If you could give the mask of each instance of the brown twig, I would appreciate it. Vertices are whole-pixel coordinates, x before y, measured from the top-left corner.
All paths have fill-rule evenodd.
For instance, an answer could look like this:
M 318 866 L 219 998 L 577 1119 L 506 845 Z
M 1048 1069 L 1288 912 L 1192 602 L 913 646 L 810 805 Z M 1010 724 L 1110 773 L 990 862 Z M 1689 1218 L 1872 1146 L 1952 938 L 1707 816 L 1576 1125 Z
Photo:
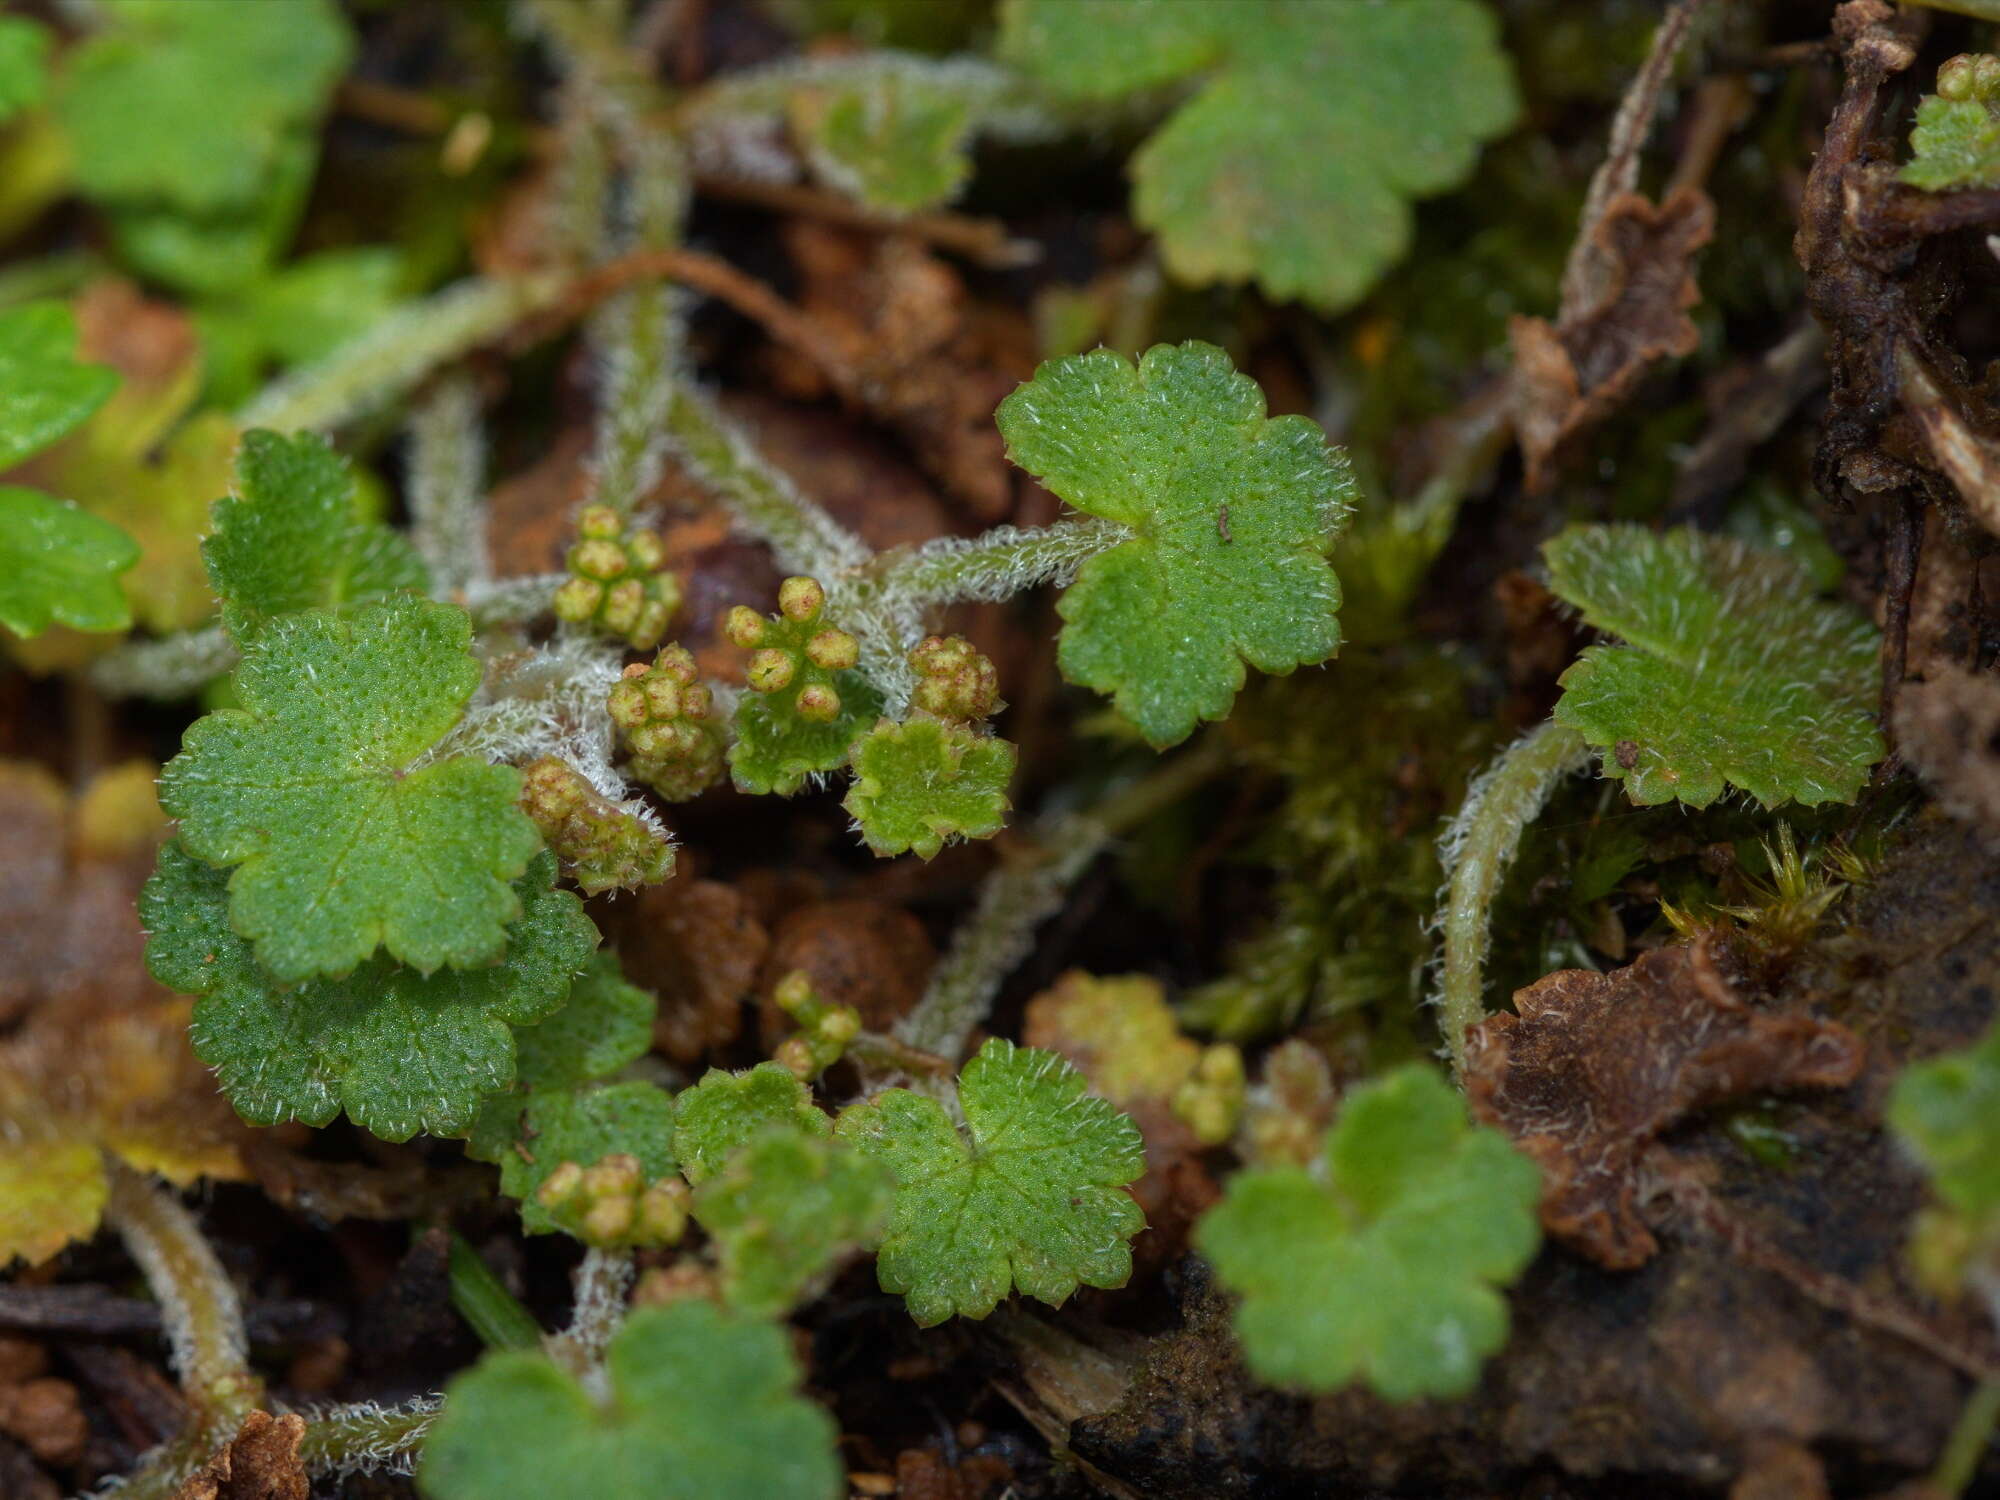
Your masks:
M 703 172 L 695 178 L 696 191 L 702 196 L 877 233 L 907 235 L 954 253 L 989 269 L 1013 269 L 1038 261 L 1041 247 L 1032 241 L 1011 238 L 1000 220 L 937 212 L 890 218 L 834 193 L 804 185 L 769 182 Z
M 1613 202 L 1636 188 L 1640 154 L 1650 136 L 1660 100 L 1672 71 L 1673 63 L 1704 0 L 1674 0 L 1655 33 L 1647 59 L 1627 89 L 1612 123 L 1606 157 L 1593 175 L 1564 272 L 1561 299 L 1561 320 L 1567 321 L 1581 315 L 1597 298 L 1595 255 L 1596 231 Z

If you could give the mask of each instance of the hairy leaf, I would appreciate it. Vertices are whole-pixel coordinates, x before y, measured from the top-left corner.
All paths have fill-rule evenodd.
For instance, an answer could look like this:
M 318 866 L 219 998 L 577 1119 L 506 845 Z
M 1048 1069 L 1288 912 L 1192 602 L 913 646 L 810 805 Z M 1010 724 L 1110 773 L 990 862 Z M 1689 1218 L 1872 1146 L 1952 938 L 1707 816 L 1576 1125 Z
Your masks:
M 112 524 L 38 490 L 0 484 L 0 624 L 20 636 L 35 636 L 53 621 L 87 631 L 121 630 L 131 623 L 131 609 L 117 578 L 139 562 L 140 549 L 130 536 Z
M 721 1168 L 733 1154 L 773 1126 L 783 1126 L 803 1134 L 825 1136 L 831 1132 L 832 1122 L 812 1101 L 810 1089 L 792 1073 L 776 1063 L 764 1063 L 739 1074 L 712 1068 L 694 1088 L 683 1091 L 676 1099 L 676 1132 L 682 1169 L 690 1185 L 698 1188 Z
M 1413 230 L 1409 199 L 1455 187 L 1470 175 L 1481 143 L 1512 126 L 1520 106 L 1494 15 L 1480 0 L 1399 0 L 1386 4 L 1333 4 L 1309 0 L 1008 0 L 1002 8 L 1002 52 L 1060 93 L 1084 100 L 1108 99 L 1198 75 L 1205 81 L 1132 158 L 1136 218 L 1159 233 L 1169 269 L 1186 281 L 1255 281 L 1274 298 L 1301 297 L 1330 312 L 1354 304 L 1408 248 Z
M 68 57 L 57 109 L 75 152 L 77 178 L 87 195 L 109 199 L 162 200 L 195 214 L 239 207 L 258 197 L 289 132 L 314 118 L 348 60 L 352 41 L 336 7 L 322 0 L 98 0 L 105 26 L 82 42 Z
M 0 470 L 7 470 L 79 426 L 109 398 L 118 381 L 114 371 L 77 361 L 77 328 L 70 308 L 56 301 L 38 301 L 0 312 Z
M 194 1012 L 193 1044 L 245 1119 L 267 1125 L 294 1118 L 320 1126 L 341 1111 L 384 1140 L 403 1140 L 418 1132 L 456 1135 L 471 1126 L 483 1100 L 511 1084 L 517 1068 L 514 1028 L 539 1021 L 560 1006 L 597 942 L 595 930 L 574 894 L 553 888 L 554 860 L 542 853 L 517 885 L 521 915 L 507 930 L 507 957 L 494 967 L 422 974 L 377 956 L 345 976 L 286 987 L 273 980 L 231 926 L 226 876 L 174 843 L 162 850 L 158 870 L 140 897 L 140 915 L 150 935 L 146 959 L 156 978 L 170 987 L 200 997 Z
M 895 1088 L 842 1114 L 838 1132 L 887 1165 L 897 1181 L 896 1198 L 877 1267 L 883 1289 L 903 1294 L 914 1320 L 928 1327 L 956 1314 L 984 1318 L 1012 1288 L 1058 1306 L 1080 1285 L 1122 1287 L 1132 1272 L 1129 1239 L 1145 1226 L 1142 1212 L 1123 1188 L 1143 1172 L 1143 1143 L 1132 1121 L 1086 1089 L 1083 1076 L 1058 1056 L 991 1038 L 960 1076 L 959 1095 L 967 1128 L 962 1133 L 936 1099 Z
M 636 1310 L 608 1345 L 605 1358 L 606 1389 L 595 1395 L 538 1351 L 493 1353 L 449 1386 L 445 1408 L 425 1443 L 419 1480 L 433 1500 L 515 1500 L 522 1496 L 591 1496 L 595 1500 L 835 1500 L 843 1491 L 832 1420 L 798 1394 L 799 1377 L 784 1331 L 698 1300 Z
M 610 1076 L 648 1051 L 657 1005 L 651 993 L 625 981 L 614 954 L 599 951 L 577 977 L 562 1008 L 542 1022 L 517 1034 L 519 1081 L 529 1088 L 560 1088 Z
M 912 850 L 926 860 L 934 857 L 948 840 L 988 838 L 1002 829 L 1010 804 L 1006 795 L 1017 759 L 1012 743 L 965 726 L 917 716 L 905 723 L 884 719 L 852 748 L 851 759 L 856 778 L 843 803 L 871 849 L 884 857 Z
M 694 1196 L 694 1216 L 714 1240 L 721 1269 L 721 1293 L 728 1304 L 759 1315 L 781 1316 L 818 1284 L 849 1250 L 871 1247 L 881 1233 L 894 1190 L 887 1169 L 846 1142 L 777 1125 L 768 1128 L 731 1157 L 721 1172 L 706 1179 Z
M 512 888 L 540 843 L 532 824 L 518 808 L 519 772 L 461 757 L 418 764 L 459 718 L 481 672 L 469 651 L 470 619 L 456 608 L 402 597 L 338 616 L 318 611 L 273 620 L 248 643 L 234 682 L 242 707 L 212 713 L 192 726 L 162 778 L 162 803 L 179 821 L 187 850 L 212 864 L 239 866 L 229 883 L 230 922 L 256 945 L 258 961 L 283 981 L 345 973 L 381 947 L 419 970 L 487 963 L 499 958 L 521 905 Z
M 421 592 L 429 580 L 412 544 L 382 524 L 357 516 L 354 476 L 322 437 L 307 432 L 289 437 L 258 429 L 244 435 L 236 464 L 237 493 L 214 503 L 213 532 L 201 546 L 211 584 L 222 601 L 224 624 L 240 642 L 248 640 L 277 617 L 320 606 L 338 611 L 406 589 Z
M 792 99 L 792 125 L 819 177 L 866 204 L 898 213 L 915 212 L 949 202 L 971 172 L 966 148 L 973 126 L 973 104 L 944 64 L 933 68 L 888 68 L 833 90 L 803 89 Z
M 1555 717 L 1604 752 L 1604 774 L 1624 780 L 1632 800 L 1644 806 L 1672 800 L 1705 807 L 1732 784 L 1770 807 L 1792 798 L 1806 804 L 1854 800 L 1872 765 L 1886 753 L 1870 709 L 1874 693 L 1878 632 L 1853 610 L 1817 598 L 1801 566 L 1789 556 L 1686 530 L 1661 535 L 1634 525 L 1571 527 L 1543 547 L 1554 591 L 1593 625 L 1629 644 L 1590 647 L 1564 675 Z
M 1262 391 L 1213 345 L 1192 342 L 1151 348 L 1136 366 L 1110 349 L 1050 361 L 1002 403 L 996 416 L 1011 458 L 1076 508 L 1124 524 L 1136 535 L 1086 562 L 1061 600 L 1060 664 L 1066 677 L 1107 693 L 1155 746 L 1186 738 L 1199 720 L 1225 717 L 1245 679 L 1245 663 L 1275 674 L 1327 659 L 1339 645 L 1340 587 L 1326 556 L 1352 505 L 1353 487 L 1346 459 L 1303 417 L 1268 418 Z
M 1410 1065 L 1350 1093 L 1314 1165 L 1249 1168 L 1228 1180 L 1223 1201 L 1197 1225 L 1196 1243 L 1226 1285 L 1243 1298 L 1235 1323 L 1251 1370 L 1269 1383 L 1329 1392 L 1361 1378 L 1388 1400 L 1465 1395 L 1475 1385 L 1482 1360 L 1505 1343 L 1507 1306 L 1496 1290 L 1526 1267 L 1538 1245 L 1539 1173 L 1498 1131 L 1469 1125 L 1462 1100 L 1426 1065 Z

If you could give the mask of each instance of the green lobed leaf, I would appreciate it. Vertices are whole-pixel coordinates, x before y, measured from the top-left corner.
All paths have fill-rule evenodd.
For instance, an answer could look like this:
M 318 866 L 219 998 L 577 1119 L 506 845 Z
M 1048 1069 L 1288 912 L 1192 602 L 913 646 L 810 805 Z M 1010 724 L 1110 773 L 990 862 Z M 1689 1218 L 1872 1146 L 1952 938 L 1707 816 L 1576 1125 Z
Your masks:
M 259 196 L 289 133 L 315 119 L 351 56 L 352 40 L 336 6 L 322 0 L 100 0 L 95 9 L 105 24 L 68 55 L 56 110 L 74 151 L 77 178 L 85 193 L 97 198 L 164 201 L 194 214 L 242 206 Z
M 357 514 L 355 476 L 324 438 L 309 432 L 289 437 L 257 429 L 244 435 L 236 463 L 237 493 L 214 503 L 211 534 L 201 548 L 211 585 L 221 600 L 224 625 L 242 643 L 280 616 L 318 607 L 339 611 L 407 589 L 421 593 L 427 586 L 427 574 L 412 544 L 386 526 Z
M 1495 1288 L 1513 1280 L 1533 1258 L 1539 1241 L 1540 1172 L 1497 1131 L 1469 1124 L 1460 1096 L 1429 1067 L 1415 1063 L 1350 1093 L 1315 1165 L 1247 1168 L 1228 1179 L 1223 1199 L 1196 1227 L 1195 1242 L 1225 1285 L 1243 1298 L 1235 1319 L 1247 1363 L 1261 1380 L 1319 1393 L 1363 1380 L 1387 1400 L 1465 1395 L 1475 1386 L 1482 1361 L 1506 1342 L 1508 1307 Z
M 967 726 L 916 716 L 905 723 L 884 719 L 852 748 L 851 759 L 856 778 L 842 804 L 875 854 L 889 856 L 912 850 L 928 861 L 950 840 L 988 838 L 1002 829 L 1010 804 L 1006 793 L 1017 763 L 1013 744 Z
M 0 124 L 4 124 L 16 115 L 40 105 L 47 90 L 48 76 L 47 64 L 52 42 L 51 32 L 41 23 L 24 17 L 0 16 Z
M 1901 170 L 1901 181 L 1931 192 L 2000 187 L 2000 116 L 1983 100 L 1948 100 L 1928 95 L 1918 105 L 1915 125 L 1911 134 L 1912 158 Z
M 1939 1199 L 1966 1219 L 2000 1232 L 2000 1025 L 1995 1025 L 1973 1046 L 1908 1067 L 1897 1080 L 1886 1112 L 1891 1127 L 1924 1165 Z
M 882 1288 L 903 1295 L 914 1321 L 928 1327 L 954 1315 L 985 1317 L 1012 1288 L 1058 1306 L 1080 1285 L 1122 1287 L 1132 1272 L 1129 1239 L 1145 1226 L 1143 1213 L 1123 1188 L 1144 1171 L 1141 1135 L 1128 1117 L 1087 1090 L 1083 1075 L 1056 1055 L 992 1038 L 964 1069 L 958 1086 L 966 1127 L 962 1133 L 936 1099 L 898 1088 L 842 1113 L 838 1133 L 887 1165 L 897 1182 L 896 1196 L 877 1264 Z
M 544 852 L 516 885 L 522 915 L 509 927 L 505 961 L 484 969 L 439 971 L 428 976 L 376 957 L 342 978 L 282 986 L 265 971 L 230 924 L 227 874 L 195 858 L 177 841 L 166 845 L 138 904 L 148 934 L 147 963 L 156 978 L 169 987 L 198 997 L 191 1029 L 194 1047 L 245 1120 L 263 1126 L 294 1119 L 321 1126 L 341 1111 L 384 1140 L 401 1141 L 417 1133 L 455 1135 L 470 1126 L 484 1099 L 512 1083 L 516 1070 L 516 1028 L 538 1021 L 562 1004 L 576 973 L 590 957 L 598 935 L 574 894 L 554 888 L 555 861 Z
M 1159 234 L 1168 268 L 1185 281 L 1255 281 L 1274 298 L 1300 297 L 1331 313 L 1353 305 L 1409 247 L 1414 224 L 1409 200 L 1457 186 L 1470 176 L 1481 144 L 1510 128 L 1521 109 L 1494 13 L 1480 0 L 1397 0 L 1388 4 L 1334 4 L 1310 0 L 1008 0 L 1002 7 L 1001 53 L 1063 95 L 1099 101 L 1202 74 L 1204 82 L 1132 158 L 1135 217 Z
M 500 1165 L 502 1192 L 519 1200 L 523 1228 L 534 1234 L 562 1232 L 564 1227 L 534 1196 L 551 1173 L 565 1161 L 588 1167 L 613 1154 L 629 1154 L 639 1160 L 645 1181 L 654 1181 L 676 1167 L 672 1096 L 648 1082 L 632 1081 L 602 1085 L 541 1089 L 490 1099 L 468 1134 L 468 1155 Z
M 418 1485 L 431 1500 L 516 1500 L 522 1496 L 590 1496 L 594 1500 L 834 1500 L 844 1492 L 833 1420 L 797 1393 L 800 1379 L 784 1329 L 693 1300 L 636 1310 L 610 1342 L 605 1355 L 606 1389 L 596 1396 L 538 1351 L 492 1353 L 449 1385 L 445 1407 L 424 1444 Z
M 782 1124 L 772 1125 L 728 1159 L 721 1172 L 705 1179 L 694 1195 L 693 1215 L 716 1243 L 723 1301 L 745 1312 L 780 1317 L 816 1286 L 847 1252 L 872 1246 L 881 1234 L 893 1195 L 893 1183 L 885 1167 L 838 1139 L 804 1133 Z
M 121 529 L 70 504 L 26 487 L 0 485 L 0 625 L 22 637 L 37 635 L 53 621 L 82 630 L 107 631 L 125 629 L 131 622 L 130 606 L 117 578 L 139 562 L 140 546 Z
M 860 79 L 839 90 L 805 90 L 792 109 L 793 126 L 818 176 L 865 204 L 894 213 L 911 213 L 948 203 L 971 174 L 967 148 L 973 125 L 972 103 L 947 70 L 934 77 L 919 69 L 884 69 L 876 77 Z
M 379 948 L 420 970 L 489 963 L 500 957 L 521 906 L 512 886 L 540 845 L 535 829 L 518 807 L 519 772 L 461 756 L 419 764 L 460 716 L 482 673 L 469 651 L 470 619 L 456 607 L 400 597 L 338 616 L 318 610 L 272 621 L 248 642 L 233 684 L 242 707 L 213 712 L 193 725 L 161 778 L 161 805 L 179 821 L 187 850 L 214 865 L 238 866 L 229 883 L 230 922 L 256 946 L 257 961 L 285 982 L 348 972 Z
M 1732 785 L 1765 803 L 1852 801 L 1885 748 L 1872 715 L 1879 633 L 1850 607 L 1817 599 L 1802 566 L 1792 557 L 1688 530 L 1659 534 L 1635 525 L 1571 527 L 1544 545 L 1552 588 L 1591 624 L 1629 644 L 1591 646 L 1564 675 L 1555 717 L 1604 752 L 1603 774 L 1624 780 L 1633 801 L 1645 806 L 1673 800 L 1704 807 Z
M 119 259 L 129 267 L 189 297 L 213 299 L 209 306 L 198 308 L 196 321 L 203 338 L 206 363 L 221 366 L 222 380 L 214 399 L 223 400 L 241 365 L 227 329 L 217 330 L 212 320 L 213 307 L 249 295 L 268 281 L 294 234 L 311 189 L 318 158 L 316 137 L 298 131 L 282 138 L 255 199 L 200 214 L 161 199 L 122 200 L 106 205 L 105 212 Z
M 624 980 L 615 954 L 603 950 L 593 956 L 577 977 L 561 1010 L 518 1035 L 519 1080 L 524 1087 L 541 1089 L 567 1087 L 612 1075 L 648 1051 L 658 1004 L 651 993 Z
M 77 428 L 108 399 L 119 380 L 114 370 L 77 361 L 77 330 L 73 314 L 65 303 L 43 300 L 0 311 L 0 472 L 9 469 Z
M 1275 674 L 1327 659 L 1339 646 L 1340 585 L 1326 557 L 1351 508 L 1354 490 L 1346 458 L 1303 416 L 1267 417 L 1262 391 L 1213 345 L 1154 346 L 1136 365 L 1107 348 L 1048 362 L 1001 403 L 996 418 L 1012 459 L 1077 509 L 1128 525 L 1135 536 L 1086 562 L 1061 600 L 1060 664 L 1065 677 L 1108 694 L 1153 745 L 1166 746 L 1185 738 L 1200 720 L 1226 717 L 1245 678 L 1245 663 Z
M 833 1124 L 813 1102 L 810 1089 L 790 1071 L 772 1061 L 739 1073 L 711 1068 L 697 1085 L 680 1093 L 675 1100 L 675 1125 L 682 1170 L 690 1185 L 698 1188 L 725 1165 L 731 1156 L 772 1127 L 781 1126 L 806 1135 L 827 1136 Z

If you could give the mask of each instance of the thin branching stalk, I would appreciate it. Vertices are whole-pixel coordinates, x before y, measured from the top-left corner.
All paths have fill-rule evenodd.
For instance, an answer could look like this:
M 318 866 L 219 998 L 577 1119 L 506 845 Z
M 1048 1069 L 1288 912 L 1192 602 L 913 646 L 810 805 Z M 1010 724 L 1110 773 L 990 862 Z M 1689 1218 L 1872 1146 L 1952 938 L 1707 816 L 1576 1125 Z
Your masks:
M 239 426 L 285 430 L 332 430 L 403 395 L 431 373 L 499 337 L 529 315 L 553 307 L 569 288 L 564 278 L 549 273 L 502 279 L 470 278 L 394 311 L 320 360 L 270 384 L 237 413 Z
M 1592 752 L 1579 733 L 1550 720 L 1513 743 L 1470 785 L 1463 805 L 1439 842 L 1445 881 L 1437 924 L 1442 936 L 1441 981 L 1437 997 L 1453 1073 L 1462 1080 L 1467 1030 L 1484 1018 L 1484 966 L 1490 943 L 1489 912 L 1524 834 L 1561 780 L 1588 765 Z
M 1036 928 L 1060 909 L 1070 887 L 1111 842 L 1194 790 L 1222 769 L 1227 759 L 1220 744 L 1210 741 L 1168 761 L 1103 802 L 1089 815 L 1060 814 L 1042 819 L 1036 826 L 1034 852 L 1004 863 L 989 876 L 973 913 L 963 921 L 933 974 L 922 1001 L 895 1027 L 894 1040 L 920 1051 L 956 1061 L 974 1030 L 984 1021 L 1006 977 L 1032 949 Z
M 413 412 L 410 424 L 410 482 L 411 538 L 430 572 L 433 591 L 441 599 L 458 598 L 492 579 L 483 491 L 485 457 L 477 394 L 470 379 L 460 375 L 444 380 Z
M 410 1473 L 414 1455 L 443 1405 L 441 1396 L 424 1395 L 392 1407 L 369 1402 L 305 1410 L 306 1427 L 298 1453 L 303 1464 L 310 1474 L 343 1476 L 362 1472 Z
M 237 646 L 219 625 L 152 640 L 127 641 L 96 660 L 89 669 L 90 684 L 107 697 L 136 697 L 170 700 L 189 696 L 213 679 L 233 669 L 240 657 Z

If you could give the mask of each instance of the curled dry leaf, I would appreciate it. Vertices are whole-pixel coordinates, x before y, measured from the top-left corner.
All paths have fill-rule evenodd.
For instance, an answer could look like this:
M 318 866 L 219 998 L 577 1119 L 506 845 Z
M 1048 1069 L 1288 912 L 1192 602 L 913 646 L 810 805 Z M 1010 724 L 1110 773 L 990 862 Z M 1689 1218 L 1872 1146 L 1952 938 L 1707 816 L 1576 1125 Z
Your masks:
M 295 1413 L 275 1416 L 263 1411 L 251 1411 L 234 1437 L 177 1489 L 172 1500 L 308 1500 L 310 1485 L 298 1451 L 305 1432 L 305 1420 Z
M 1611 1269 L 1637 1268 L 1659 1249 L 1639 1202 L 1646 1157 L 1665 1130 L 1699 1110 L 1748 1094 L 1845 1085 L 1859 1075 L 1865 1047 L 1847 1027 L 1801 1014 L 1780 1014 L 1757 1008 L 1739 992 L 1745 976 L 1733 952 L 1705 936 L 1690 944 L 1657 950 L 1614 972 L 1560 970 L 1515 994 L 1517 1014 L 1497 1014 L 1473 1028 L 1468 1038 L 1467 1093 L 1475 1117 L 1506 1129 L 1544 1172 L 1543 1227 L 1577 1251 Z
M 1555 322 L 1516 316 L 1510 325 L 1516 373 L 1515 419 L 1531 490 L 1542 490 L 1551 478 L 1557 453 L 1577 436 L 1615 412 L 1657 362 L 1690 354 L 1699 337 L 1687 313 L 1700 299 L 1690 268 L 1694 255 L 1713 237 L 1714 206 L 1704 193 L 1692 187 L 1679 189 L 1657 204 L 1634 192 L 1614 198 L 1592 232 L 1580 306 Z

